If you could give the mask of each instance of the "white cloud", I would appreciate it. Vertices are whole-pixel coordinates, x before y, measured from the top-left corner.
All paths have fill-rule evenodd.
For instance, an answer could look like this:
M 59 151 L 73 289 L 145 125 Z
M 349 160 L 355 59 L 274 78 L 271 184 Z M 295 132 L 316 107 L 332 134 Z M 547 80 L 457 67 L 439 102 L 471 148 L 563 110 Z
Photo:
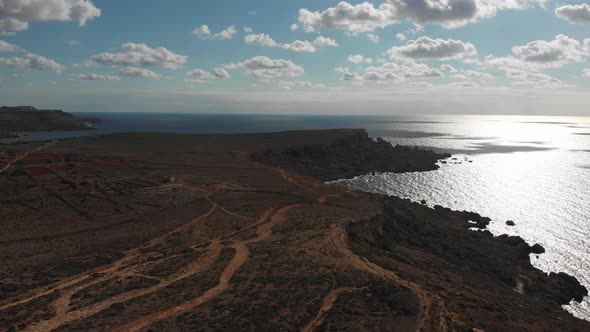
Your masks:
M 193 69 L 187 72 L 186 75 L 193 78 L 199 79 L 203 79 L 212 78 L 213 76 L 212 74 L 204 70 L 200 69 L 196 68 L 198 69 Z
M 457 69 L 456 69 L 452 66 L 448 64 L 443 64 L 440 66 L 440 70 L 444 72 L 453 73 L 457 72 Z
M 281 48 L 292 51 L 297 52 L 302 52 L 313 53 L 317 51 L 316 47 L 334 47 L 338 46 L 335 40 L 321 36 L 316 38 L 313 43 L 309 41 L 305 41 L 297 40 L 291 43 L 281 44 L 275 41 L 271 36 L 267 34 L 262 33 L 260 34 L 251 34 L 244 37 L 244 42 L 247 44 L 254 44 L 268 47 Z
M 210 39 L 225 40 L 233 38 L 233 36 L 237 34 L 237 28 L 233 25 L 230 26 L 218 33 L 212 34 L 208 26 L 209 25 L 203 25 L 193 30 L 193 34 L 197 35 L 202 39 Z
M 448 87 L 461 87 L 465 88 L 476 87 L 480 87 L 480 85 L 476 83 L 467 81 L 462 81 L 464 82 L 455 82 L 447 84 Z
M 0 52 L 14 52 L 19 51 L 22 49 L 18 46 L 13 44 L 0 40 Z
M 300 66 L 288 60 L 282 59 L 273 59 L 263 56 L 258 56 L 236 64 L 225 65 L 225 68 L 230 69 L 240 69 L 249 74 L 258 78 L 267 79 L 281 77 L 296 77 L 304 74 L 304 69 Z
M 564 84 L 561 80 L 555 78 L 543 73 L 535 72 L 530 72 L 519 70 L 508 70 L 506 73 L 508 78 L 514 81 L 512 85 L 519 86 L 526 86 L 538 88 L 552 88 L 571 87 L 571 85 Z
M 333 39 L 321 36 L 319 36 L 313 41 L 313 45 L 317 46 L 318 47 L 338 47 L 338 46 L 337 42 Z
M 151 66 L 162 67 L 172 69 L 178 69 L 187 62 L 188 57 L 174 53 L 162 47 L 153 49 L 145 44 L 127 43 L 122 45 L 122 49 L 126 51 L 125 53 L 101 53 L 92 57 L 91 61 L 95 63 L 118 66 Z
M 555 10 L 555 14 L 559 17 L 568 21 L 575 24 L 590 24 L 590 4 L 581 4 L 579 5 L 567 5 L 559 7 Z
M 36 54 L 28 53 L 21 57 L 12 57 L 10 58 L 0 57 L 0 65 L 7 65 L 16 67 L 21 68 L 29 69 L 46 71 L 50 71 L 58 73 L 63 71 L 65 67 L 55 61 Z
M 396 38 L 400 40 L 400 41 L 404 41 L 408 38 L 402 33 L 397 33 L 396 36 Z
M 325 88 L 326 86 L 322 84 L 314 84 L 308 81 L 287 81 L 281 80 L 278 85 L 282 88 L 288 89 L 297 88 Z
M 214 68 L 211 72 L 211 73 L 214 77 L 219 78 L 228 79 L 232 77 L 230 75 L 225 69 L 221 68 Z
M 97 81 L 119 81 L 120 79 L 119 77 L 111 75 L 103 75 L 92 73 L 88 73 L 90 74 L 77 74 L 71 75 L 70 79 L 72 80 Z
M 216 68 L 210 71 L 211 72 L 207 71 L 198 68 L 190 70 L 186 74 L 186 75 L 192 78 L 200 81 L 204 79 L 217 78 L 228 79 L 232 77 L 230 75 L 225 69 L 221 68 Z
M 588 77 L 590 77 L 590 69 L 584 69 L 583 72 L 583 76 Z
M 152 79 L 160 79 L 161 77 L 160 75 L 155 73 L 155 72 L 145 69 L 136 67 L 126 67 L 119 70 L 119 74 L 122 76 L 132 77 L 136 77 Z
M 28 29 L 30 22 L 39 22 L 58 21 L 62 22 L 71 21 L 76 21 L 82 26 L 92 19 L 101 15 L 101 10 L 94 6 L 93 1 L 85 0 L 2 0 L 0 3 L 0 31 L 22 31 Z
M 536 64 L 549 67 L 560 67 L 566 64 L 581 62 L 589 54 L 585 53 L 580 42 L 565 35 L 557 35 L 554 40 L 550 41 L 540 40 L 534 41 L 522 46 L 516 46 L 512 48 L 513 53 L 517 56 L 524 62 Z
M 483 80 L 487 80 L 495 78 L 491 75 L 487 73 L 471 70 L 461 70 L 460 73 L 453 75 L 453 78 L 467 80 L 472 79 Z
M 374 34 L 367 34 L 368 39 L 372 42 L 376 44 L 378 44 L 380 41 L 380 37 L 378 35 Z
M 393 57 L 401 57 L 419 60 L 432 60 L 459 59 L 468 56 L 476 55 L 477 53 L 475 46 L 471 43 L 450 39 L 446 40 L 440 39 L 431 39 L 427 37 L 422 37 L 416 40 L 410 40 L 404 46 L 394 47 L 388 50 L 388 54 Z
M 251 34 L 244 37 L 244 42 L 247 44 L 255 44 L 270 47 L 279 47 L 280 45 L 273 39 L 267 34 L 261 33 L 263 34 Z
M 340 29 L 355 32 L 368 32 L 373 31 L 378 28 L 382 28 L 397 22 L 398 20 L 393 13 L 390 5 L 385 3 L 376 8 L 371 4 L 366 2 L 356 5 L 352 5 L 346 2 L 341 2 L 335 7 L 329 8 L 322 12 L 314 12 L 304 9 L 299 9 L 299 21 L 306 31 L 310 32 L 322 29 Z
M 417 63 L 411 60 L 404 60 L 398 63 L 394 62 L 383 63 L 379 66 L 371 66 L 365 69 L 364 73 L 361 74 L 353 72 L 348 68 L 337 68 L 337 72 L 343 73 L 343 80 L 347 81 L 362 82 L 372 82 L 383 83 L 392 82 L 399 83 L 410 82 L 416 79 L 439 78 L 445 75 L 438 69 L 431 68 L 425 64 Z
M 295 31 L 299 29 L 299 26 L 296 24 L 291 24 L 289 28 L 290 28 L 291 31 Z
M 373 59 L 371 58 L 366 58 L 362 55 L 361 54 L 358 54 L 354 55 L 350 55 L 346 60 L 352 63 L 359 64 L 364 62 L 365 63 L 369 63 L 369 64 L 373 62 Z
M 315 53 L 317 50 L 311 42 L 307 41 L 295 40 L 297 41 L 291 42 L 293 43 L 285 44 L 281 45 L 282 48 L 296 52 L 300 52 Z
M 252 28 L 248 27 L 244 27 L 243 30 L 245 33 L 252 33 L 254 30 Z
M 79 45 L 80 43 L 80 41 L 78 40 L 69 40 L 68 42 L 67 40 L 67 45 L 72 47 L 75 46 Z
M 303 8 L 299 10 L 299 21 L 306 31 L 310 32 L 325 29 L 340 29 L 355 32 L 369 32 L 395 24 L 408 21 L 418 25 L 431 24 L 436 24 L 446 28 L 454 28 L 463 26 L 469 23 L 476 22 L 481 18 L 494 17 L 499 10 L 514 10 L 527 8 L 528 6 L 538 4 L 542 5 L 546 0 L 409 0 L 387 0 L 376 6 L 372 3 L 366 2 L 354 5 L 344 1 L 340 2 L 334 7 L 318 12 Z

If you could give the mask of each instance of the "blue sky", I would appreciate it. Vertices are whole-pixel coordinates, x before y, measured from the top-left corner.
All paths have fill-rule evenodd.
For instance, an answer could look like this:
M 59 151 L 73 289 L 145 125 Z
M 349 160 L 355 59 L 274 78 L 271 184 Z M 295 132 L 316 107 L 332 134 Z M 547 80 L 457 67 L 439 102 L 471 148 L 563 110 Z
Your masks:
M 393 113 L 461 113 L 590 115 L 590 5 L 580 1 L 557 2 L 538 0 L 435 0 L 331 1 L 325 0 L 271 1 L 235 0 L 231 1 L 155 0 L 95 1 L 73 0 L 0 0 L 0 103 L 10 105 L 23 104 L 77 111 L 160 111 L 179 112 L 388 114 Z

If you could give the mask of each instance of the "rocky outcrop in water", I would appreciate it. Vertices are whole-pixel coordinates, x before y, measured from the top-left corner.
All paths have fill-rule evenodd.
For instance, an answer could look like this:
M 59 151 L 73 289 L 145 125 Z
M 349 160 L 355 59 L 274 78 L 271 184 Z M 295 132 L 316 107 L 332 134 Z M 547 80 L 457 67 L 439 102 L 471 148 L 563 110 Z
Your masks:
M 388 142 L 380 138 L 373 141 L 364 130 L 351 130 L 349 134 L 333 142 L 321 142 L 296 146 L 271 148 L 251 155 L 254 160 L 280 168 L 315 177 L 325 181 L 349 178 L 374 172 L 411 172 L 435 170 L 440 167 L 436 164 L 438 160 L 450 157 L 450 154 L 440 153 L 398 145 L 394 147 Z

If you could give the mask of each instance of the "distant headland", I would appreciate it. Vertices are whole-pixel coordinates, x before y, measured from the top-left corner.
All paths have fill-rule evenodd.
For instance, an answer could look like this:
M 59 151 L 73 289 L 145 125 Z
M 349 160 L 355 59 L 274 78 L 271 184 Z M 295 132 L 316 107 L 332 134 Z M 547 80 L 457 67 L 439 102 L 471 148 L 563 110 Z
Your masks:
M 98 119 L 82 118 L 60 110 L 41 110 L 31 106 L 17 106 L 13 107 L 3 106 L 0 109 L 0 138 L 15 137 L 10 133 L 25 132 L 50 131 L 66 131 L 89 130 L 94 129 L 92 123 L 98 122 Z

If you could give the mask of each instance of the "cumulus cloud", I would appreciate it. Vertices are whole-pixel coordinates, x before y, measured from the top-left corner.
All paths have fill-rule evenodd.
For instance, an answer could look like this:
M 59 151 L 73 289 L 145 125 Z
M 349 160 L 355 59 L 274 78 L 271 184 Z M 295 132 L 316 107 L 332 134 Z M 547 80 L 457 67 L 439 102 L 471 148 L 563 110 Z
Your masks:
M 540 40 L 534 41 L 522 46 L 516 46 L 512 48 L 512 52 L 524 62 L 536 64 L 549 67 L 560 67 L 566 64 L 581 62 L 588 54 L 584 52 L 582 43 L 565 35 L 557 35 L 554 40 L 550 41 Z
M 273 59 L 263 56 L 256 56 L 256 57 L 246 60 L 240 63 L 227 65 L 224 68 L 231 69 L 239 69 L 255 77 L 263 79 L 268 79 L 280 77 L 296 77 L 304 74 L 304 68 L 288 60 L 282 59 Z
M 214 78 L 228 79 L 232 77 L 230 75 L 225 69 L 221 68 L 216 68 L 210 71 L 206 71 L 198 68 L 190 70 L 185 74 L 193 79 L 200 80 Z
M 281 48 L 296 52 L 300 52 L 315 53 L 317 50 L 311 42 L 307 41 L 295 40 L 297 41 L 295 41 L 291 43 L 281 45 Z
M 446 40 L 440 39 L 431 39 L 428 37 L 422 37 L 416 40 L 410 40 L 405 45 L 389 49 L 387 53 L 392 57 L 401 57 L 418 60 L 434 60 L 459 59 L 468 56 L 476 55 L 477 53 L 475 46 L 473 44 L 457 40 L 450 39 Z
M 590 77 L 590 69 L 584 69 L 583 72 L 583 76 L 588 77 Z
M 367 34 L 368 39 L 372 42 L 376 44 L 378 44 L 380 41 L 380 37 L 378 35 L 374 34 Z
M 243 30 L 245 33 L 252 33 L 254 30 L 252 28 L 248 27 L 244 27 Z
M 119 81 L 121 77 L 110 75 L 103 75 L 94 73 L 90 73 L 88 74 L 77 74 L 71 75 L 70 79 L 72 80 L 85 81 Z
M 286 89 L 301 88 L 324 88 L 327 87 L 323 84 L 314 84 L 308 81 L 287 81 L 281 80 L 279 83 L 279 87 Z
M 508 70 L 506 73 L 508 78 L 514 81 L 512 84 L 516 86 L 525 86 L 539 88 L 553 88 L 570 87 L 572 86 L 564 83 L 558 79 L 543 73 L 537 72 L 530 72 L 519 70 Z
M 161 77 L 160 75 L 155 73 L 155 72 L 145 69 L 136 67 L 126 67 L 119 70 L 119 74 L 122 76 L 133 77 L 143 78 L 154 79 L 160 79 Z
M 456 69 L 452 66 L 448 64 L 444 64 L 440 66 L 440 70 L 444 72 L 453 73 L 457 72 L 457 69 Z
M 482 80 L 487 80 L 495 78 L 490 74 L 473 70 L 462 70 L 458 73 L 453 75 L 453 78 L 467 80 L 471 79 Z
M 0 40 L 0 52 L 14 52 L 19 51 L 22 49 L 18 46 L 13 44 Z
M 333 39 L 325 37 L 319 36 L 313 41 L 313 45 L 317 46 L 318 47 L 336 47 L 338 46 L 337 42 Z
M 230 75 L 225 69 L 221 68 L 216 68 L 212 70 L 211 73 L 214 77 L 219 78 L 228 79 L 232 77 Z
M 446 28 L 454 28 L 463 26 L 481 19 L 495 16 L 499 10 L 522 9 L 535 4 L 543 4 L 546 0 L 522 0 L 518 1 L 512 0 L 387 0 L 376 6 L 368 1 L 355 5 L 342 1 L 335 6 L 322 11 L 313 11 L 303 8 L 299 10 L 298 20 L 305 30 L 309 32 L 324 29 L 340 29 L 355 32 L 369 32 L 405 21 L 409 21 L 417 25 L 436 24 Z
M 202 39 L 210 39 L 225 40 L 233 38 L 233 36 L 237 34 L 237 28 L 233 25 L 230 26 L 218 33 L 212 34 L 207 24 L 202 26 L 198 27 L 193 30 L 193 33 Z
M 299 26 L 296 24 L 291 24 L 290 26 L 290 30 L 293 31 L 295 31 L 299 29 Z
M 555 10 L 555 14 L 559 17 L 568 21 L 575 24 L 590 24 L 590 4 L 581 4 L 579 5 L 567 5 L 559 7 Z
M 188 57 L 174 53 L 162 47 L 156 48 L 152 48 L 145 44 L 125 43 L 121 48 L 127 52 L 121 53 L 101 53 L 92 57 L 91 61 L 95 63 L 118 66 L 147 66 L 162 67 L 172 69 L 178 69 L 187 62 Z
M 417 79 L 439 78 L 445 76 L 440 70 L 432 68 L 425 64 L 417 63 L 411 60 L 404 60 L 399 62 L 392 62 L 384 63 L 379 66 L 373 66 L 367 67 L 363 73 L 357 73 L 353 72 L 348 68 L 337 68 L 337 72 L 343 73 L 342 79 L 346 81 L 365 82 L 375 82 L 379 83 L 396 82 L 394 83 L 410 82 Z
M 402 33 L 397 33 L 396 36 L 396 38 L 400 40 L 400 41 L 404 41 L 408 38 Z
M 287 43 L 283 44 L 276 42 L 270 35 L 262 33 L 263 34 L 251 34 L 244 37 L 244 42 L 247 44 L 254 44 L 268 47 L 281 48 L 292 51 L 297 52 L 302 52 L 313 53 L 317 51 L 316 47 L 334 47 L 338 46 L 335 40 L 321 36 L 316 38 L 313 42 L 297 40 L 291 43 Z
M 58 21 L 62 22 L 71 21 L 76 21 L 82 26 L 92 19 L 101 15 L 101 11 L 90 0 L 0 0 L 0 31 L 22 31 L 28 29 L 30 22 L 41 22 Z
M 50 71 L 58 73 L 63 71 L 65 67 L 55 61 L 36 54 L 28 53 L 21 57 L 12 57 L 8 58 L 4 57 L 0 57 L 0 65 L 15 66 L 13 67 L 28 69 L 44 71 Z
M 455 82 L 447 84 L 448 87 L 459 87 L 466 88 L 475 87 L 479 87 L 480 85 L 476 83 L 468 81 L 464 81 L 462 82 Z
M 279 47 L 280 45 L 271 37 L 267 34 L 261 33 L 263 34 L 251 34 L 244 37 L 244 42 L 247 44 L 255 44 L 270 47 Z
M 373 62 L 373 59 L 371 58 L 366 58 L 362 55 L 361 54 L 358 54 L 354 55 L 350 55 L 346 60 L 352 63 L 359 64 L 364 62 L 369 64 Z

